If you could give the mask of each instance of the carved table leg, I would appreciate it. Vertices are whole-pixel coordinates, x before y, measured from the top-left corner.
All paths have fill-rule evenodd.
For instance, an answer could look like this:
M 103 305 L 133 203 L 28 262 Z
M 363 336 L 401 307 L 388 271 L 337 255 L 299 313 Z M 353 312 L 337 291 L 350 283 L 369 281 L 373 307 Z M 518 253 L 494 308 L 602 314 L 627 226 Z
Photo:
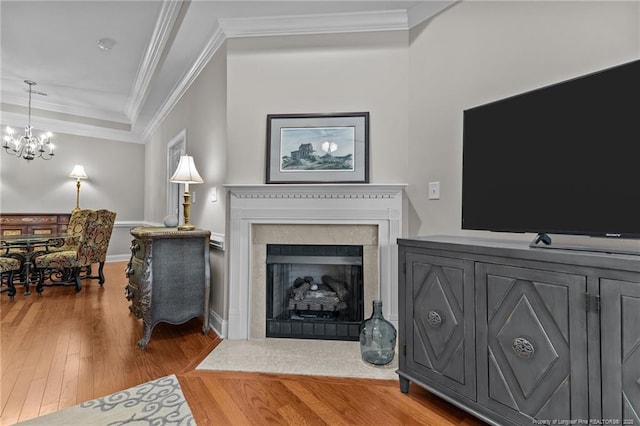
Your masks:
M 152 327 L 150 327 L 147 323 L 143 321 L 143 336 L 141 340 L 138 343 L 139 348 L 144 349 L 148 343 L 151 337 Z

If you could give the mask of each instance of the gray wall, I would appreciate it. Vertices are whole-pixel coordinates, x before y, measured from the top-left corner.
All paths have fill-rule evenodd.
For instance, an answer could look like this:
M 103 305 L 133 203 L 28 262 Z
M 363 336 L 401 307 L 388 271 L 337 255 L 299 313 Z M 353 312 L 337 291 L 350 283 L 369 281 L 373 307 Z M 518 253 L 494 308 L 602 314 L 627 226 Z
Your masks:
M 94 209 L 107 208 L 117 213 L 116 221 L 108 251 L 108 260 L 121 260 L 128 259 L 130 242 L 129 227 L 143 220 L 144 166 L 144 145 L 117 141 L 62 134 L 55 134 L 55 157 L 47 162 L 38 158 L 30 162 L 10 155 L 4 152 L 0 153 L 0 212 L 11 213 L 68 213 L 76 206 L 76 180 L 68 177 L 75 164 L 82 164 L 90 179 L 81 181 L 80 200 L 80 207 Z
M 370 177 L 372 183 L 404 183 L 408 159 L 408 32 L 381 32 L 375 33 L 234 39 L 228 41 L 228 183 L 265 183 L 266 115 L 276 113 L 295 113 L 370 112 Z

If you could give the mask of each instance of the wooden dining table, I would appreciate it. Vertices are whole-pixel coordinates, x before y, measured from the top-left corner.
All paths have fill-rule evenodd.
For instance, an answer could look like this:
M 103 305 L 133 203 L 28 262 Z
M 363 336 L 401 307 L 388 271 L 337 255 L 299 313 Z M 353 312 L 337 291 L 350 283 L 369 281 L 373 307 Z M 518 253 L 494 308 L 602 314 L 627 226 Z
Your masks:
M 71 234 L 63 233 L 36 233 L 34 234 L 10 235 L 4 235 L 0 236 L 0 255 L 6 255 L 10 253 L 17 254 L 21 257 L 22 265 L 22 269 L 20 272 L 20 279 L 19 283 L 23 285 L 25 289 L 24 296 L 30 295 L 30 283 L 37 281 L 32 269 L 33 263 L 33 257 L 38 254 L 46 253 L 50 252 L 52 248 L 60 247 L 64 244 L 65 240 Z M 13 282 L 8 283 L 10 288 L 14 286 Z

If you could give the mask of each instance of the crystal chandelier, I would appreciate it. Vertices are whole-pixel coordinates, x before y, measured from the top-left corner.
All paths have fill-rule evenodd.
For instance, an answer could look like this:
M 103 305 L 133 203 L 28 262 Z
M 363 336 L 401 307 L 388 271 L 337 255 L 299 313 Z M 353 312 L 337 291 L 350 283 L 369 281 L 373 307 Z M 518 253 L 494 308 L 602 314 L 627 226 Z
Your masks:
M 47 160 L 51 159 L 54 155 L 53 151 L 54 147 L 50 140 L 52 136 L 51 131 L 38 137 L 32 135 L 31 116 L 31 108 L 32 86 L 37 84 L 29 79 L 24 81 L 29 87 L 28 122 L 24 129 L 24 135 L 17 137 L 14 136 L 14 131 L 11 127 L 7 126 L 3 147 L 6 152 L 29 161 L 38 157 Z

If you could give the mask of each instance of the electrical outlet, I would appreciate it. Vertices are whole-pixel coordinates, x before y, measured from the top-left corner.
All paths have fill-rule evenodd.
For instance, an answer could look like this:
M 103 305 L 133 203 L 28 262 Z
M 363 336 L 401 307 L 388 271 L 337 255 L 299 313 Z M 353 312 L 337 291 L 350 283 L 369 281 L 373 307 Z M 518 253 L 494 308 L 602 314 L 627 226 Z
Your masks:
M 191 191 L 190 194 L 191 195 L 190 200 L 191 204 L 195 204 L 196 202 L 196 193 L 195 191 Z
M 435 200 L 440 199 L 440 182 L 429 182 L 428 187 L 428 198 L 431 199 Z
M 210 202 L 215 203 L 213 202 L 217 202 L 217 189 L 218 188 L 214 187 L 210 190 Z

